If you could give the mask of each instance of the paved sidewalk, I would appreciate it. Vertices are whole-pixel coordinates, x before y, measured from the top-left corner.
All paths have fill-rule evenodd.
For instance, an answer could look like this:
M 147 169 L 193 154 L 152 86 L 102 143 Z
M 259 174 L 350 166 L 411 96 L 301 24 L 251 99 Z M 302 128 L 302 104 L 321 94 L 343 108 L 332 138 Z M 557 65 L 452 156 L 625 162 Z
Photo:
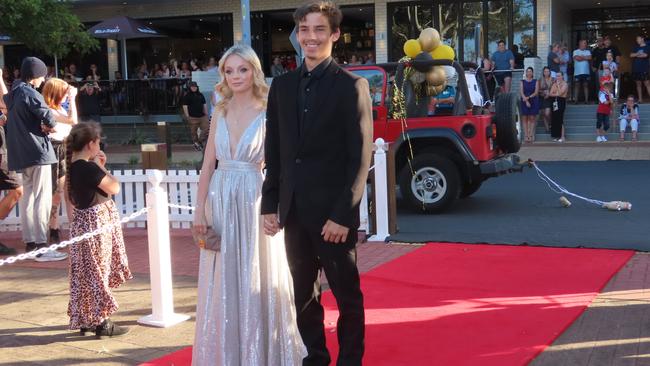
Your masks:
M 618 160 L 650 160 L 650 142 L 616 142 L 598 143 L 595 142 L 591 143 L 542 143 L 528 144 L 524 145 L 518 154 L 523 160 L 530 158 L 537 161 L 595 161 Z
M 64 365 L 81 364 L 104 365 L 136 365 L 142 362 L 157 358 L 191 345 L 193 339 L 198 265 L 198 250 L 193 244 L 188 230 L 172 230 L 172 265 L 175 308 L 176 312 L 191 315 L 191 320 L 170 328 L 162 329 L 137 325 L 137 319 L 150 313 L 151 308 L 146 231 L 142 229 L 125 229 L 125 235 L 128 255 L 134 278 L 115 292 L 121 309 L 112 317 L 116 321 L 134 328 L 129 334 L 115 339 L 97 340 L 92 336 L 81 336 L 67 329 L 68 275 L 68 262 L 42 263 L 31 261 L 0 268 L 0 350 L 0 365 L 22 366 L 31 365 Z M 364 272 L 413 250 L 419 246 L 412 245 L 376 243 L 359 244 L 358 250 L 360 271 Z M 18 233 L 2 233 L 2 241 L 19 250 L 23 250 Z
M 582 315 L 546 350 L 529 365 L 531 366 L 605 366 L 650 365 L 650 253 L 637 253 L 617 275 L 613 278 Z

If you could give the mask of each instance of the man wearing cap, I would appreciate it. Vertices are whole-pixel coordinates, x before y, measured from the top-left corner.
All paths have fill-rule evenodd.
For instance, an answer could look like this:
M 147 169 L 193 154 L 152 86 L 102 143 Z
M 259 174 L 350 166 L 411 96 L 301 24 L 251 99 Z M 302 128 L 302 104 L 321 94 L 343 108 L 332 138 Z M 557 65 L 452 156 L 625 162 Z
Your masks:
M 48 224 L 52 202 L 51 164 L 58 162 L 47 134 L 56 126 L 55 118 L 42 96 L 36 89 L 40 87 L 47 73 L 47 67 L 39 58 L 28 57 L 23 60 L 21 68 L 21 80 L 14 83 L 10 92 L 3 97 L 7 110 L 7 123 L 5 127 L 8 164 L 8 170 L 22 173 L 23 195 L 20 200 L 22 238 L 26 245 L 26 251 L 32 251 L 47 245 Z M 53 251 L 37 256 L 36 261 L 57 261 L 67 258 L 67 254 Z
M 206 144 L 209 132 L 209 124 L 206 100 L 202 93 L 200 93 L 197 82 L 191 82 L 189 85 L 189 90 L 183 99 L 183 110 L 185 118 L 189 125 L 192 139 L 194 146 L 197 151 L 202 151 Z M 199 137 L 198 130 L 200 127 L 201 133 Z

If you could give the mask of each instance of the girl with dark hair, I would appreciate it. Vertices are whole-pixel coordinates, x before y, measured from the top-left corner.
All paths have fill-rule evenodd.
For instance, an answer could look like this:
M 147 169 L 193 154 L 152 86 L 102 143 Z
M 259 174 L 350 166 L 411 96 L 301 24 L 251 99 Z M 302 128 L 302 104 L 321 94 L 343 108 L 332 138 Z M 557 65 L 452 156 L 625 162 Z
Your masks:
M 525 77 L 521 82 L 520 94 L 521 100 L 521 112 L 524 124 L 525 140 L 530 143 L 534 142 L 535 136 L 536 119 L 539 113 L 538 88 L 537 80 L 534 79 L 534 72 L 532 67 L 528 67 L 525 73 Z
M 120 189 L 119 181 L 108 172 L 105 167 L 106 157 L 99 147 L 101 130 L 97 123 L 82 123 L 73 127 L 66 141 L 67 155 L 66 197 L 74 207 L 69 215 L 71 236 L 76 237 L 111 224 L 118 224 L 110 230 L 96 235 L 91 238 L 70 247 L 70 299 L 68 309 L 70 320 L 70 329 L 80 329 L 82 335 L 93 330 L 97 338 L 117 336 L 128 333 L 129 328 L 117 325 L 108 318 L 118 310 L 118 304 L 112 293 L 112 289 L 116 288 L 132 277 L 128 264 L 121 227 L 119 225 L 120 217 L 111 196 L 118 193 Z

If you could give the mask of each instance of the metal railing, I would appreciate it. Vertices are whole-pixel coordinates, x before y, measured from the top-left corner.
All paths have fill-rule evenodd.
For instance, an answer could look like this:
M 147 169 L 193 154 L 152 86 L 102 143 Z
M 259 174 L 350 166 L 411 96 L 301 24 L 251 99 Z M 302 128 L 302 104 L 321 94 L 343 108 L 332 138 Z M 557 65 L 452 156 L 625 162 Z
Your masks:
M 187 91 L 190 79 L 170 78 L 156 78 L 140 80 L 103 80 L 97 81 L 99 102 L 100 116 L 128 115 L 171 114 L 179 113 L 182 103 L 182 99 Z M 71 82 L 70 84 L 80 88 L 91 82 L 87 81 Z M 80 114 L 85 113 L 80 108 Z M 84 92 L 80 90 L 79 95 Z

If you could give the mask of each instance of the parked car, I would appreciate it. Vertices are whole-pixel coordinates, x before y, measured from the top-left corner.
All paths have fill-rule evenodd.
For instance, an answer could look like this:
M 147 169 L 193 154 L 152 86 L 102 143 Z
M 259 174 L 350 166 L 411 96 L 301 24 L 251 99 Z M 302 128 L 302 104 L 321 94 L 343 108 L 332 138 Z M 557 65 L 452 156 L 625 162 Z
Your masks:
M 429 60 L 417 65 L 420 69 L 435 66 L 444 66 L 448 74 L 455 74 L 455 94 L 452 105 L 442 112 L 429 117 L 428 108 L 431 97 L 422 96 L 404 74 L 412 64 L 396 63 L 349 67 L 348 70 L 368 80 L 373 104 L 374 126 L 374 139 L 382 138 L 389 143 L 394 153 L 397 184 L 403 198 L 413 209 L 430 213 L 440 213 L 450 208 L 457 199 L 467 197 L 475 193 L 486 179 L 523 169 L 518 156 L 522 137 L 522 130 L 519 115 L 519 97 L 514 93 L 500 94 L 495 102 L 490 102 L 482 70 L 474 65 L 442 60 Z M 394 96 L 402 91 L 402 101 Z

